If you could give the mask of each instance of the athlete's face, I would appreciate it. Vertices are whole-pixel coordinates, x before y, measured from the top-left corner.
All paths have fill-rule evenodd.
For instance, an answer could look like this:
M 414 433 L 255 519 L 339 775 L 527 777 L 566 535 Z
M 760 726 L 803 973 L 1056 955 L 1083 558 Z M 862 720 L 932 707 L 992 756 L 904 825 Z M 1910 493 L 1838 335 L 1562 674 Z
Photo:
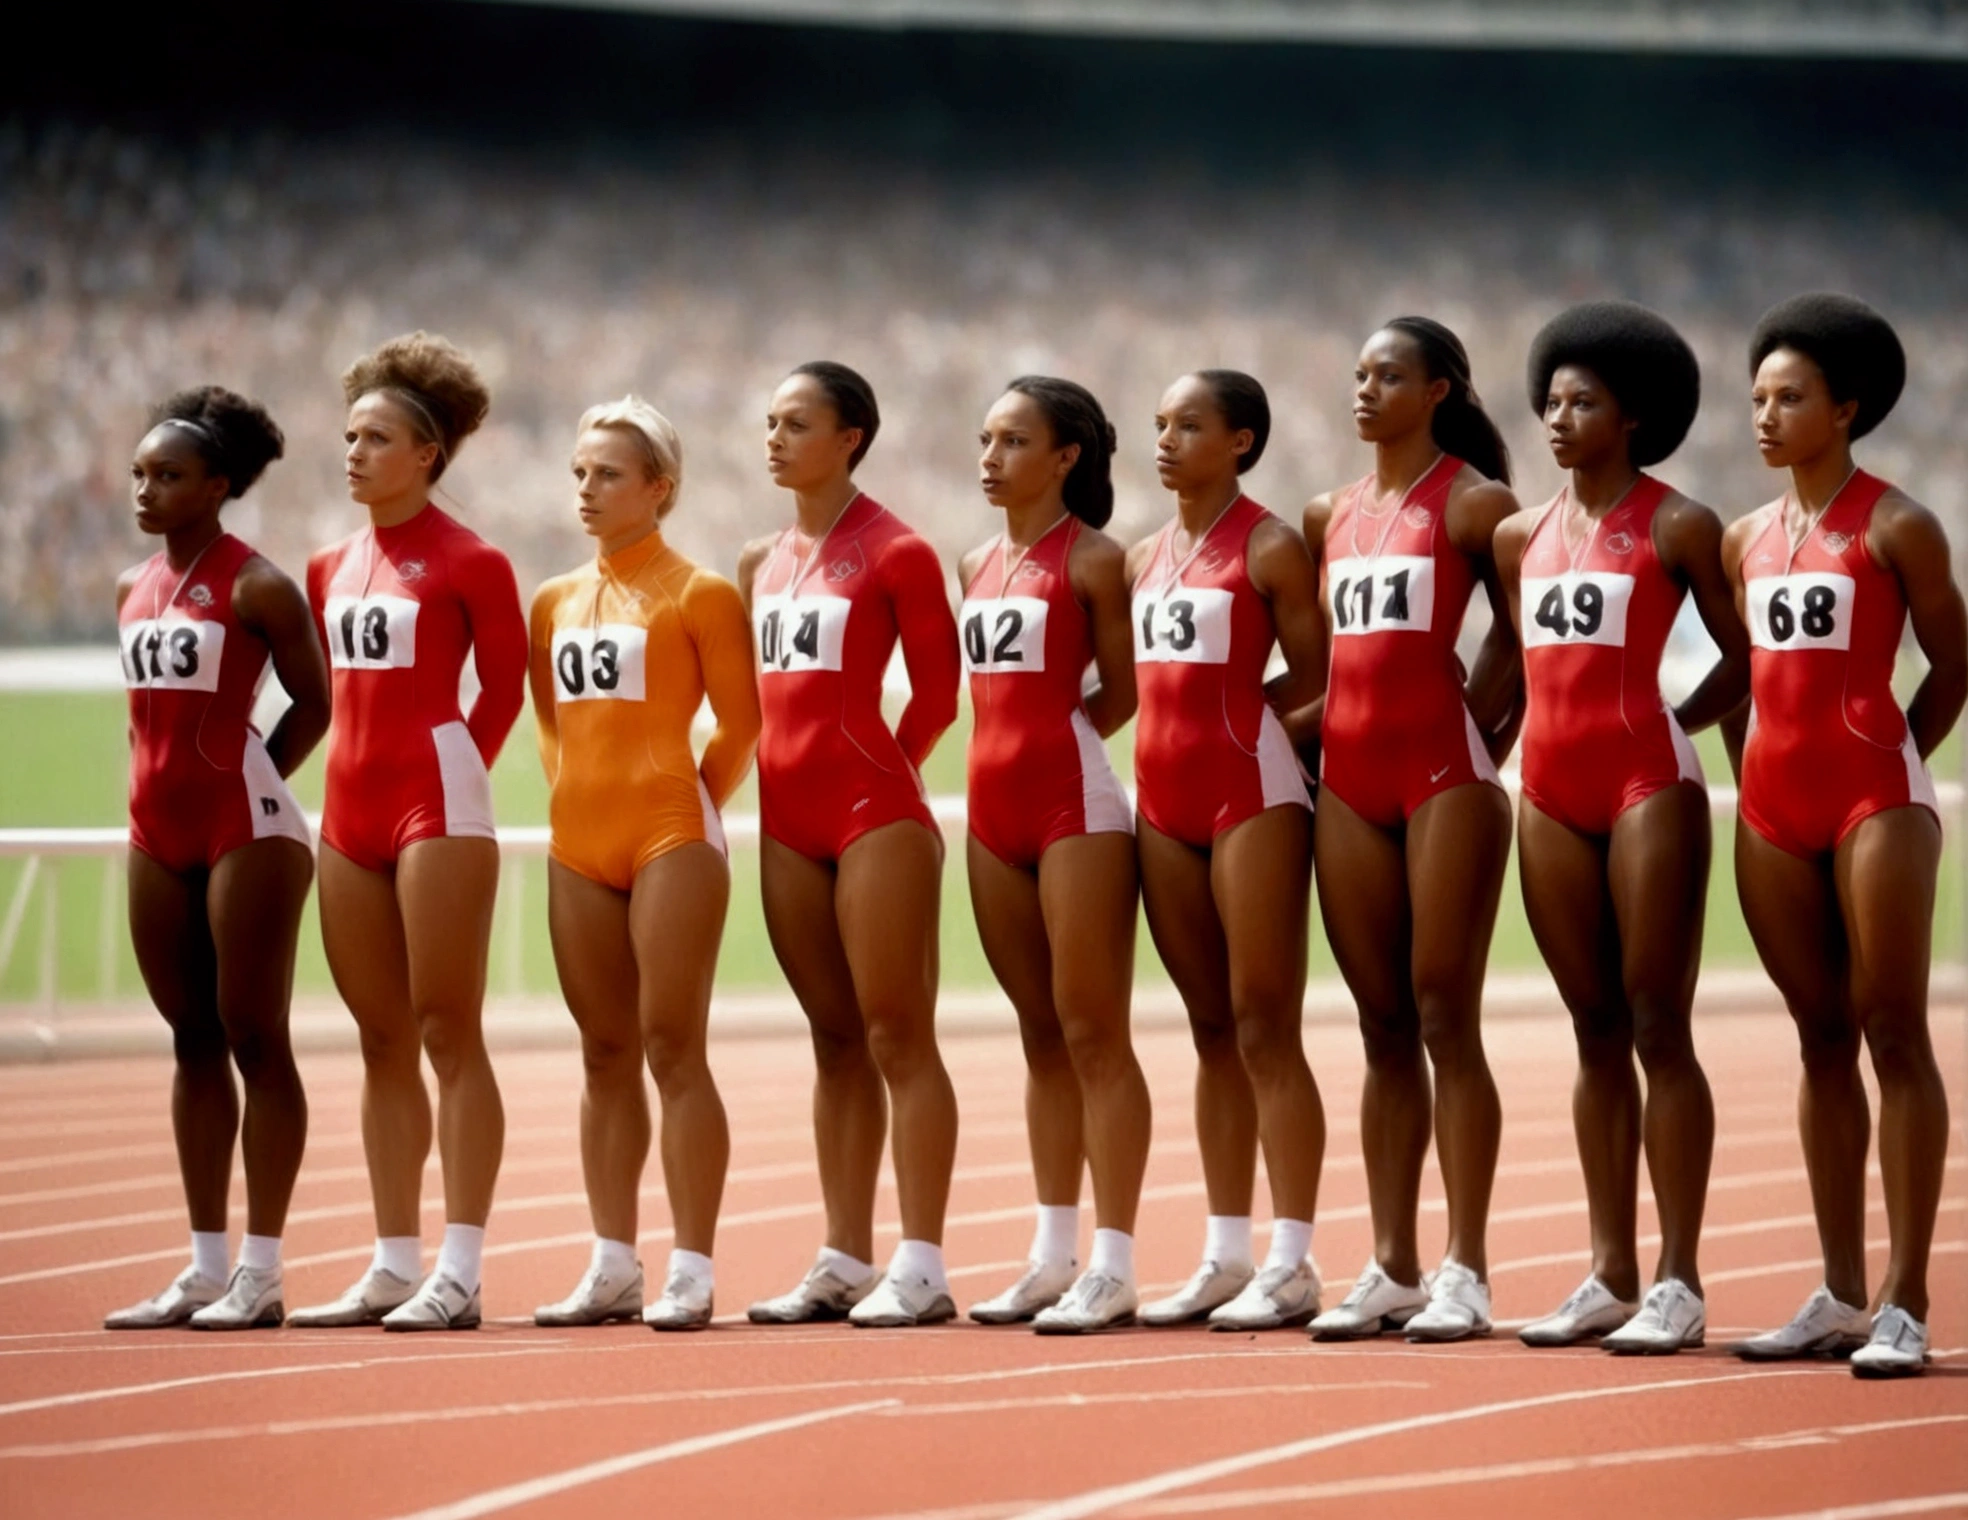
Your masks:
M 345 432 L 345 466 L 350 498 L 359 503 L 387 502 L 426 488 L 440 451 L 437 444 L 423 440 L 408 412 L 382 392 L 371 392 L 359 398 L 350 409 Z
M 1353 413 L 1358 435 L 1363 441 L 1388 442 L 1429 427 L 1436 406 L 1448 395 L 1450 387 L 1447 379 L 1430 379 L 1420 347 L 1402 332 L 1385 329 L 1374 334 L 1363 348 L 1356 365 Z
M 1238 463 L 1256 441 L 1252 430 L 1231 428 L 1212 389 L 1205 380 L 1192 374 L 1176 381 L 1163 395 L 1155 418 L 1157 474 L 1163 487 L 1179 494 L 1210 488 L 1236 476 Z
M 598 540 L 606 553 L 641 540 L 656 528 L 673 487 L 668 477 L 650 477 L 647 450 L 621 427 L 593 427 L 580 434 L 571 461 L 580 518 L 586 532 Z
M 161 535 L 175 531 L 219 511 L 230 489 L 225 477 L 211 474 L 186 429 L 167 425 L 153 429 L 140 443 L 131 466 L 133 500 L 137 524 L 147 534 Z
M 1764 358 L 1754 377 L 1751 396 L 1757 445 L 1764 462 L 1773 467 L 1788 467 L 1817 457 L 1830 447 L 1847 445 L 1858 404 L 1856 399 L 1841 403 L 1834 401 L 1821 369 L 1810 357 L 1789 348 L 1777 348 Z
M 1612 394 L 1594 372 L 1580 365 L 1563 365 L 1554 371 L 1547 393 L 1544 410 L 1547 441 L 1556 463 L 1565 470 L 1590 469 L 1625 458 L 1637 420 L 1626 418 Z
M 980 436 L 980 486 L 987 500 L 999 508 L 1018 508 L 1038 503 L 1061 487 L 1079 457 L 1080 445 L 1057 446 L 1050 423 L 1038 403 L 1021 392 L 1011 391 L 999 399 L 987 414 Z
M 812 375 L 794 374 L 782 382 L 774 394 L 767 414 L 767 468 L 776 484 L 795 491 L 817 489 L 848 472 L 849 461 L 861 441 L 862 430 L 842 427 L 835 407 L 822 383 Z

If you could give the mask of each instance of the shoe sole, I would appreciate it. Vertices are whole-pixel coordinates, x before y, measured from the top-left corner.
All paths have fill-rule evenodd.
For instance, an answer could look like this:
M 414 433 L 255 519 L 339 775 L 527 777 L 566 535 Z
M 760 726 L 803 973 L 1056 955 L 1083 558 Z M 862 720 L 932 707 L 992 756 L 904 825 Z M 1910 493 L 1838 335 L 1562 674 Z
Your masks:
M 1317 1341 L 1343 1342 L 1375 1338 L 1387 1333 L 1401 1331 L 1421 1310 L 1417 1308 L 1394 1315 L 1381 1316 L 1380 1320 L 1365 1322 L 1356 1327 L 1346 1326 L 1318 1327 L 1316 1323 L 1307 1326 L 1309 1336 Z
M 708 1314 L 703 1317 L 686 1321 L 658 1321 L 642 1320 L 646 1327 L 655 1332 L 660 1333 L 692 1332 L 708 1329 L 713 1321 Z
M 1889 1381 L 1925 1375 L 1926 1365 L 1924 1358 L 1920 1364 L 1888 1367 L 1856 1362 L 1849 1367 L 1853 1376 L 1862 1380 L 1873 1381 Z
M 1733 1354 L 1742 1360 L 1755 1363 L 1773 1363 L 1804 1360 L 1847 1360 L 1866 1343 L 1862 1340 L 1842 1339 L 1829 1342 L 1821 1341 L 1799 1349 L 1770 1350 L 1754 1348 L 1748 1343 L 1740 1343 L 1730 1348 Z
M 624 1307 L 599 1316 L 569 1317 L 542 1317 L 537 1311 L 532 1322 L 539 1328 L 573 1328 L 596 1327 L 607 1324 L 641 1322 L 643 1307 L 638 1304 L 632 1308 Z
M 283 1324 L 285 1317 L 283 1307 L 277 1303 L 248 1323 L 200 1323 L 195 1317 L 186 1323 L 189 1328 L 207 1332 L 226 1332 L 278 1328 Z
M 1058 1302 L 1056 1298 L 1037 1305 L 1027 1312 L 1016 1312 L 985 1310 L 975 1307 L 968 1311 L 968 1318 L 979 1324 L 999 1326 L 1031 1323 L 1038 1314 L 1052 1307 Z
M 1405 1338 L 1412 1344 L 1452 1344 L 1466 1340 L 1486 1338 L 1493 1334 L 1493 1325 L 1481 1325 L 1444 1333 L 1425 1329 L 1418 1331 L 1410 1325 L 1404 1330 Z
M 481 1324 L 481 1316 L 475 1315 L 468 1319 L 462 1319 L 441 1324 L 416 1323 L 412 1324 L 392 1324 L 384 1319 L 383 1328 L 387 1331 L 401 1333 L 448 1332 L 477 1330 Z
M 1662 1356 L 1673 1355 L 1684 1349 L 1701 1349 L 1705 1343 L 1705 1336 L 1698 1336 L 1671 1344 L 1649 1344 L 1633 1345 L 1602 1343 L 1602 1349 L 1613 1356 Z
M 112 1323 L 106 1319 L 103 1325 L 104 1330 L 117 1332 L 130 1331 L 151 1331 L 184 1328 L 189 1325 L 191 1315 L 187 1314 L 181 1318 L 148 1322 L 127 1322 L 119 1324 Z
M 1099 1324 L 1087 1325 L 1053 1324 L 1034 1323 L 1034 1334 L 1049 1336 L 1073 1336 L 1102 1333 L 1106 1331 L 1135 1325 L 1139 1322 L 1136 1313 L 1129 1311 Z
M 768 1326 L 781 1326 L 820 1323 L 836 1323 L 847 1320 L 852 1307 L 817 1306 L 809 1311 L 790 1316 L 754 1306 L 747 1310 L 747 1318 L 750 1323 Z
M 957 1319 L 954 1303 L 946 1299 L 941 1305 L 934 1305 L 924 1314 L 910 1317 L 892 1316 L 859 1319 L 849 1316 L 849 1323 L 853 1328 L 884 1329 L 925 1327 L 948 1323 Z
M 1284 1328 L 1298 1328 L 1309 1324 L 1311 1320 L 1317 1317 L 1317 1309 L 1312 1309 L 1282 1317 L 1275 1317 L 1262 1321 L 1245 1321 L 1241 1322 L 1211 1319 L 1207 1327 L 1213 1332 L 1266 1331 Z

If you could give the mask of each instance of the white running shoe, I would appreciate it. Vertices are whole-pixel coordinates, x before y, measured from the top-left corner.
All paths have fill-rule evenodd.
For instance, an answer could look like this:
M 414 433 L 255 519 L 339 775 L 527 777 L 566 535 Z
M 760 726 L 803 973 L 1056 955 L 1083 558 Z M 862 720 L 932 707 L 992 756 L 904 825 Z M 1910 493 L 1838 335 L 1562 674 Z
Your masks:
M 1131 1324 L 1135 1321 L 1138 1302 L 1134 1284 L 1090 1270 L 1076 1280 L 1054 1305 L 1039 1312 L 1032 1321 L 1035 1333 L 1043 1335 L 1076 1335 L 1093 1333 Z
M 949 1293 L 922 1276 L 903 1280 L 891 1272 L 882 1276 L 880 1281 L 848 1314 L 849 1323 L 856 1328 L 898 1328 L 937 1324 L 956 1318 L 956 1307 Z
M 169 1286 L 152 1297 L 107 1315 L 103 1323 L 106 1330 L 133 1330 L 169 1328 L 187 1323 L 195 1313 L 218 1301 L 227 1292 L 227 1285 L 201 1275 L 194 1266 L 187 1266 Z
M 613 1275 L 599 1264 L 591 1264 L 571 1294 L 557 1302 L 535 1308 L 534 1323 L 542 1327 L 594 1326 L 612 1322 L 632 1321 L 642 1316 L 643 1307 L 644 1274 L 638 1262 L 632 1276 Z
M 787 1293 L 753 1303 L 748 1309 L 747 1318 L 756 1324 L 793 1324 L 845 1320 L 851 1309 L 872 1292 L 880 1278 L 879 1272 L 872 1272 L 860 1284 L 849 1283 L 823 1264 L 816 1262 L 797 1287 Z
M 642 1313 L 642 1322 L 654 1331 L 683 1331 L 703 1329 L 710 1325 L 713 1312 L 713 1289 L 711 1284 L 683 1271 L 673 1270 L 667 1278 L 662 1295 Z
M 1867 1379 L 1881 1379 L 1914 1376 L 1922 1373 L 1928 1360 L 1928 1336 L 1926 1327 L 1896 1305 L 1882 1304 L 1880 1311 L 1873 1319 L 1869 1341 L 1851 1355 L 1850 1366 L 1854 1376 Z
M 1737 1356 L 1750 1361 L 1778 1361 L 1814 1356 L 1835 1356 L 1854 1351 L 1868 1342 L 1870 1328 L 1865 1310 L 1847 1305 L 1834 1298 L 1827 1286 L 1820 1285 L 1786 1326 L 1739 1343 L 1732 1348 Z
M 278 1327 L 284 1319 L 284 1300 L 281 1268 L 253 1269 L 241 1265 L 234 1270 L 225 1295 L 192 1315 L 188 1323 L 193 1329 L 214 1331 L 228 1331 Z
M 1668 1355 L 1685 1348 L 1695 1348 L 1704 1345 L 1706 1320 L 1705 1305 L 1701 1297 L 1679 1279 L 1669 1278 L 1656 1283 L 1646 1295 L 1639 1311 L 1623 1326 L 1602 1338 L 1602 1348 L 1617 1355 Z
M 1376 1260 L 1369 1261 L 1340 1305 L 1312 1320 L 1307 1332 L 1317 1340 L 1351 1340 L 1379 1336 L 1384 1330 L 1401 1328 L 1429 1304 L 1429 1281 L 1426 1276 L 1416 1286 L 1401 1285 L 1387 1275 Z
M 1590 1338 L 1598 1337 L 1627 1323 L 1639 1309 L 1634 1303 L 1621 1300 L 1595 1275 L 1589 1275 L 1555 1312 L 1522 1327 L 1518 1335 L 1523 1344 L 1536 1348 L 1570 1347 Z
M 1252 1264 L 1222 1264 L 1206 1259 L 1187 1282 L 1174 1294 L 1141 1307 L 1137 1315 L 1142 1324 L 1156 1326 L 1175 1326 L 1200 1320 L 1238 1296 L 1257 1274 Z
M 454 1279 L 434 1271 L 410 1299 L 383 1316 L 381 1323 L 388 1331 L 440 1331 L 477 1329 L 481 1321 L 480 1291 L 476 1288 L 468 1291 Z
M 1293 1266 L 1267 1266 L 1234 1298 L 1209 1314 L 1208 1325 L 1212 1331 L 1262 1330 L 1303 1325 L 1319 1314 L 1322 1283 L 1315 1263 L 1308 1258 Z
M 1431 1280 L 1428 1306 L 1409 1319 L 1403 1331 L 1409 1341 L 1448 1342 L 1489 1334 L 1492 1328 L 1490 1289 L 1466 1266 L 1449 1257 Z
M 1003 1325 L 1031 1321 L 1039 1312 L 1054 1306 L 1074 1283 L 1076 1263 L 1030 1261 L 1018 1280 L 1002 1292 L 971 1307 L 969 1317 L 976 1322 L 991 1325 Z
M 416 1294 L 418 1285 L 383 1268 L 373 1267 L 337 1299 L 325 1304 L 300 1308 L 288 1314 L 286 1322 L 289 1328 L 313 1328 L 367 1326 L 381 1323 L 385 1315 L 408 1301 Z

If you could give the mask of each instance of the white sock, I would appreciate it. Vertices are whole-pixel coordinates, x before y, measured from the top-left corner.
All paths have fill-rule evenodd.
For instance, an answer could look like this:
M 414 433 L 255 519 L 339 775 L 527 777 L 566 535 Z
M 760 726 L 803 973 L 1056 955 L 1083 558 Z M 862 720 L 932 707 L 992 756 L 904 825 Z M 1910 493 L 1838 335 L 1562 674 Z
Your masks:
M 378 1237 L 370 1269 L 386 1271 L 405 1281 L 416 1283 L 422 1276 L 421 1238 L 416 1236 L 402 1237 Z
M 238 1265 L 243 1268 L 260 1271 L 280 1268 L 281 1263 L 282 1245 L 281 1238 L 262 1236 L 249 1233 L 244 1235 Z
M 818 1254 L 817 1265 L 826 1268 L 843 1281 L 858 1286 L 874 1274 L 876 1270 L 872 1264 L 830 1247 L 823 1246 Z
M 485 1232 L 484 1227 L 447 1223 L 435 1270 L 463 1287 L 469 1293 L 481 1286 L 481 1265 Z
M 1077 1265 L 1077 1249 L 1079 1210 L 1077 1205 L 1053 1205 L 1037 1204 L 1035 1231 L 1028 1260 L 1049 1265 Z
M 1128 1233 L 1106 1228 L 1095 1228 L 1089 1271 L 1099 1273 L 1132 1286 L 1134 1282 L 1133 1237 Z
M 597 1237 L 591 1256 L 591 1270 L 599 1270 L 612 1277 L 624 1278 L 633 1276 L 637 1268 L 634 1244 Z
M 683 1273 L 693 1281 L 708 1287 L 714 1286 L 714 1265 L 711 1257 L 696 1252 L 680 1249 L 673 1249 L 668 1257 L 667 1274 Z
M 1223 1216 L 1209 1215 L 1206 1227 L 1205 1259 L 1226 1267 L 1249 1267 L 1253 1262 L 1252 1221 L 1249 1216 Z
M 191 1234 L 192 1264 L 200 1276 L 212 1281 L 223 1283 L 228 1280 L 228 1239 L 226 1231 L 206 1232 L 193 1230 Z
M 941 1245 L 922 1241 L 905 1239 L 899 1242 L 888 1269 L 890 1275 L 907 1280 L 918 1279 L 925 1280 L 938 1291 L 948 1291 L 948 1282 Z
M 1269 1250 L 1264 1264 L 1266 1268 L 1281 1266 L 1295 1269 L 1309 1254 L 1313 1230 L 1311 1222 L 1280 1218 L 1273 1221 Z

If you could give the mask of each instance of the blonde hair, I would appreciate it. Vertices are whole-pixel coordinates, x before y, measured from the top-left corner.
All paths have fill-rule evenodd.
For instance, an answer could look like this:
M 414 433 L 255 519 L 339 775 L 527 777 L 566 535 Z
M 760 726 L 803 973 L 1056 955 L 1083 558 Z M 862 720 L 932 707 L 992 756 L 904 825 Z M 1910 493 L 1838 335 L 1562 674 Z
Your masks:
M 667 417 L 647 402 L 632 394 L 619 400 L 591 406 L 581 417 L 578 431 L 583 433 L 593 428 L 617 429 L 631 434 L 642 444 L 649 479 L 669 479 L 672 488 L 659 510 L 659 518 L 666 516 L 676 505 L 681 493 L 683 461 L 681 440 L 677 430 Z

